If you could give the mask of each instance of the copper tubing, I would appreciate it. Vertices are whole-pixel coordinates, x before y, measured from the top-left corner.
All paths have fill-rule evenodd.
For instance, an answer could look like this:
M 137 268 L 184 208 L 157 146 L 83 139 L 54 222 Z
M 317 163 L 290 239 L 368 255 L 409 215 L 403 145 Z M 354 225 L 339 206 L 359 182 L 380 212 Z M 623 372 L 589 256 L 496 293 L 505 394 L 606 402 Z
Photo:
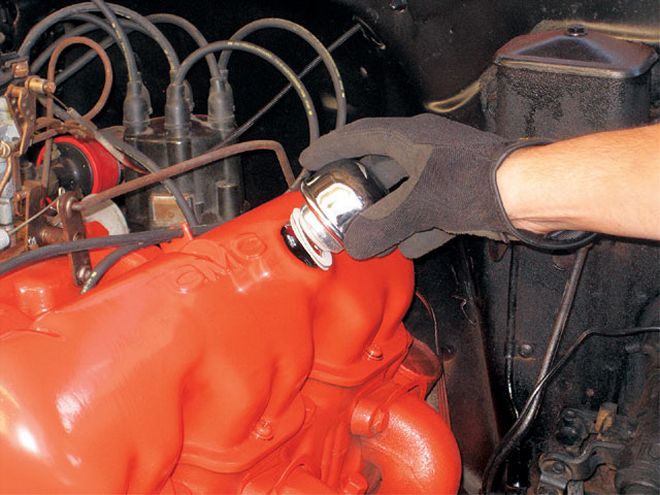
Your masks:
M 73 209 L 79 211 L 110 199 L 162 181 L 234 155 L 256 150 L 269 150 L 274 152 L 286 181 L 289 186 L 294 182 L 294 176 L 287 156 L 280 143 L 270 140 L 254 140 L 235 144 L 219 148 L 168 167 L 157 172 L 148 174 L 105 190 L 99 193 L 87 196 L 79 202 L 72 205 Z
M 12 174 L 13 162 L 10 156 L 6 161 L 6 167 L 2 177 L 0 180 L 0 194 L 2 194 L 10 179 Z
M 112 87 L 113 79 L 112 65 L 108 56 L 104 49 L 95 41 L 85 37 L 75 36 L 61 40 L 56 44 L 49 60 L 47 71 L 47 81 L 54 84 L 57 63 L 62 52 L 67 48 L 73 45 L 85 45 L 94 51 L 99 57 L 103 64 L 104 70 L 104 85 L 100 97 L 92 108 L 82 117 L 87 120 L 93 119 L 103 108 L 107 102 Z M 53 142 L 52 138 L 46 139 L 41 174 L 41 183 L 43 187 L 48 187 Z M 53 102 L 52 95 L 48 95 L 46 103 L 46 120 L 52 119 L 53 115 Z
M 49 61 L 47 72 L 47 81 L 55 82 L 55 71 L 58 59 L 62 52 L 67 48 L 73 45 L 80 44 L 85 45 L 96 52 L 103 64 L 104 70 L 104 85 L 100 97 L 93 107 L 83 116 L 84 119 L 89 120 L 93 119 L 103 108 L 106 104 L 112 88 L 113 78 L 113 72 L 111 63 L 107 54 L 100 44 L 88 38 L 79 36 L 74 36 L 63 40 L 56 44 Z M 53 116 L 49 111 L 48 116 Z

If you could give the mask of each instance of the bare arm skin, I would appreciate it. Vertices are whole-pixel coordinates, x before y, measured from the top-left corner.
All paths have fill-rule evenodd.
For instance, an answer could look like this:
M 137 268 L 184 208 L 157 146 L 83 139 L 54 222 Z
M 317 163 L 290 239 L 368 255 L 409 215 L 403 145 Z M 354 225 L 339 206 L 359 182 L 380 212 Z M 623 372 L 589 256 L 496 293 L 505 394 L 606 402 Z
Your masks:
M 545 233 L 557 230 L 577 230 L 598 232 L 621 236 L 660 240 L 660 123 L 648 127 L 597 133 L 538 147 L 523 148 L 511 154 L 497 171 L 497 182 L 505 209 L 515 227 L 538 233 Z

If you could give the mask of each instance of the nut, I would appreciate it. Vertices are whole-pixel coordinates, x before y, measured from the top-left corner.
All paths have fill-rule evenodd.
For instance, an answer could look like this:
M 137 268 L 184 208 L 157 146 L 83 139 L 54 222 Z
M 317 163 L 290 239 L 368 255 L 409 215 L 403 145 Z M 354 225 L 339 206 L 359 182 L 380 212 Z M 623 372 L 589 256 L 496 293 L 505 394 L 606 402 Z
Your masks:
M 379 361 L 383 359 L 383 353 L 382 349 L 379 345 L 375 344 L 372 344 L 372 345 L 368 347 L 366 351 L 366 355 L 367 359 L 372 360 Z
M 254 432 L 257 437 L 262 440 L 271 440 L 274 436 L 273 429 L 271 424 L 269 420 L 262 419 L 255 428 Z

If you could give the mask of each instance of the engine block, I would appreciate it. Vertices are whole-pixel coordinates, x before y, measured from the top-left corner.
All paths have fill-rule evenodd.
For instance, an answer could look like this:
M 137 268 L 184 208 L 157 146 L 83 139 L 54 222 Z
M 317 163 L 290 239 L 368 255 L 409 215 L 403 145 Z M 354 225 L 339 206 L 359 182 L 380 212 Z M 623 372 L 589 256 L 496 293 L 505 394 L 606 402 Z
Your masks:
M 437 358 L 422 344 L 413 340 L 401 322 L 413 296 L 413 265 L 398 253 L 360 263 L 341 253 L 327 272 L 307 266 L 290 253 L 280 233 L 292 209 L 303 202 L 299 194 L 287 194 L 197 238 L 188 237 L 132 253 L 115 266 L 97 288 L 82 296 L 71 283 L 67 259 L 58 258 L 20 269 L 0 279 L 0 490 L 7 492 L 316 493 L 456 493 L 460 478 L 460 455 L 446 418 L 424 402 L 425 393 L 441 372 Z

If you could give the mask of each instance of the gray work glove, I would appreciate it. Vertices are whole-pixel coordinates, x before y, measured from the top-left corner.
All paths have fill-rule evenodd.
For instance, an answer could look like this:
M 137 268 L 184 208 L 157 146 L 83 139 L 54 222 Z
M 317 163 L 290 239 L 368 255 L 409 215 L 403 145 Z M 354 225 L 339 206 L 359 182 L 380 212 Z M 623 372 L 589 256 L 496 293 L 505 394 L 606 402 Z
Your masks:
M 498 136 L 431 114 L 424 114 L 409 118 L 378 118 L 362 119 L 324 136 L 305 149 L 300 158 L 301 163 L 307 170 L 316 170 L 339 159 L 359 158 L 388 189 L 407 176 L 406 181 L 384 198 L 361 214 L 350 225 L 344 238 L 347 251 L 353 258 L 364 259 L 386 252 L 398 244 L 406 257 L 420 256 L 448 240 L 455 234 L 468 233 L 502 239 L 516 231 L 504 212 L 495 180 L 495 173 L 504 156 L 523 145 L 540 143 L 529 141 L 512 143 Z

